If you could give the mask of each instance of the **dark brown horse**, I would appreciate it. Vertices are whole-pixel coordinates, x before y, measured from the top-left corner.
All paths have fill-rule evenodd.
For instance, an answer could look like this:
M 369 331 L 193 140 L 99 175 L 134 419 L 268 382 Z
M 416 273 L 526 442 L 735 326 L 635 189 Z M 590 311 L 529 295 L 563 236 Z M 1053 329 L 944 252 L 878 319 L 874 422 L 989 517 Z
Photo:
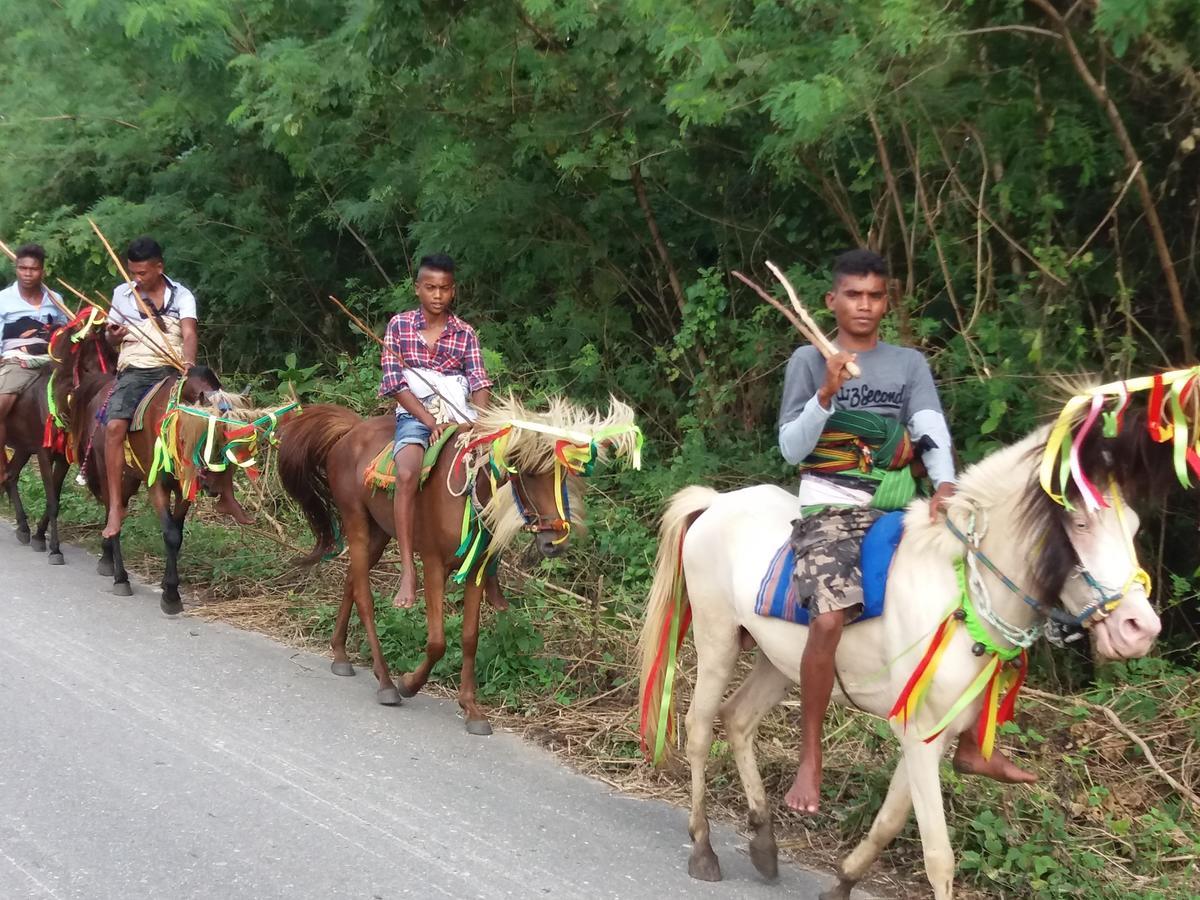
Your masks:
M 48 365 L 37 380 L 18 397 L 6 422 L 7 444 L 14 450 L 5 487 L 13 507 L 17 525 L 16 532 L 18 540 L 39 552 L 45 552 L 49 544 L 48 562 L 52 565 L 64 565 L 58 534 L 58 513 L 62 487 L 70 465 L 65 441 L 55 440 L 55 427 L 46 425 L 50 410 L 47 390 L 53 369 Z M 68 389 L 76 380 L 114 370 L 116 356 L 95 327 L 96 317 L 84 314 L 55 331 L 50 340 L 50 355 L 57 360 L 68 346 L 74 352 L 71 370 L 56 377 L 56 381 L 63 378 Z M 36 531 L 31 534 L 26 511 L 19 492 L 19 476 L 30 457 L 36 457 L 44 486 L 45 508 Z
M 394 705 L 418 692 L 445 651 L 444 598 L 449 577 L 465 585 L 462 632 L 463 663 L 458 696 L 469 734 L 491 734 L 491 725 L 476 699 L 475 661 L 485 574 L 489 561 L 521 531 L 533 532 L 539 552 L 550 558 L 560 553 L 582 509 L 575 492 L 597 455 L 607 450 L 636 455 L 640 438 L 628 407 L 615 402 L 608 418 L 586 414 L 559 400 L 545 413 L 532 413 L 511 400 L 494 405 L 466 432 L 460 445 L 443 450 L 416 499 L 413 547 L 422 560 L 428 638 L 420 665 L 394 683 L 377 639 L 369 574 L 394 534 L 392 498 L 372 477 L 378 459 L 385 459 L 393 437 L 394 417 L 380 416 L 364 420 L 350 410 L 334 405 L 314 405 L 280 428 L 279 473 L 285 489 L 299 503 L 316 538 L 315 548 L 301 563 L 312 564 L 334 550 L 338 542 L 337 518 L 350 551 L 350 565 L 331 643 L 334 675 L 354 675 L 345 644 L 351 607 L 356 609 L 370 644 L 379 703 Z M 464 516 L 469 502 L 477 513 L 466 517 L 474 529 L 464 538 Z M 467 470 L 477 471 L 469 489 Z
M 215 472 L 199 466 L 179 474 L 161 470 L 151 484 L 148 476 L 155 470 L 155 448 L 165 416 L 180 404 L 202 413 L 226 416 L 244 404 L 239 397 L 223 393 L 218 376 L 205 366 L 195 366 L 184 376 L 173 376 L 157 387 L 146 402 L 143 417 L 144 427 L 129 434 L 123 484 L 123 500 L 127 503 L 142 483 L 148 483 L 148 496 L 160 519 L 166 554 L 160 606 L 165 615 L 175 615 L 183 611 L 179 590 L 178 559 L 183 537 L 184 523 L 198 487 L 223 499 L 222 509 L 230 510 L 241 523 L 250 521 L 234 500 L 233 466 Z M 78 460 L 90 492 L 108 509 L 104 430 L 100 422 L 116 378 L 112 371 L 87 373 L 75 378 L 78 354 L 87 353 L 86 344 L 70 344 L 55 363 L 55 395 L 60 409 L 68 411 L 68 429 L 74 458 Z M 102 554 L 96 571 L 114 577 L 113 593 L 124 597 L 132 594 L 118 536 L 102 540 Z M 223 422 L 216 432 L 223 438 L 232 428 Z
M 13 508 L 18 541 L 39 552 L 47 551 L 47 531 L 49 531 L 49 564 L 60 565 L 65 562 L 59 546 L 57 522 L 59 494 L 69 466 L 65 456 L 43 447 L 43 434 L 47 411 L 46 390 L 50 372 L 48 368 L 19 395 L 6 421 L 6 442 L 13 455 L 7 467 L 7 478 L 4 486 Z M 45 508 L 36 531 L 31 534 L 28 516 L 20 495 L 19 480 L 22 471 L 30 458 L 37 458 L 45 494 Z

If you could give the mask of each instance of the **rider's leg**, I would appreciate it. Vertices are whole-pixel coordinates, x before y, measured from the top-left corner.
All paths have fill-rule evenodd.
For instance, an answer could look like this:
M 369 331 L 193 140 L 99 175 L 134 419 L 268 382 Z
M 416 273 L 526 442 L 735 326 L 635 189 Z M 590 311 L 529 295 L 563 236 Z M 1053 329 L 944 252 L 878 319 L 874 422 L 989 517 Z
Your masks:
M 106 480 L 108 495 L 108 515 L 106 524 L 102 532 L 103 537 L 113 537 L 119 534 L 126 512 L 124 499 L 123 482 L 125 463 L 124 442 L 129 429 L 130 419 L 111 419 L 105 427 L 105 446 Z
M 424 448 L 419 444 L 408 444 L 401 447 L 396 454 L 396 467 L 394 508 L 395 530 L 403 565 L 400 587 L 393 601 L 397 608 L 411 608 L 416 602 L 416 582 L 413 545 L 413 520 Z
M 6 443 L 7 430 L 6 425 L 8 416 L 11 412 L 19 395 L 10 393 L 0 394 L 0 488 L 2 488 L 7 478 L 7 455 L 4 451 Z
M 1031 783 L 1037 781 L 1038 775 L 1022 769 L 1015 764 L 996 747 L 990 759 L 984 759 L 976 734 L 973 726 L 961 733 L 953 762 L 954 769 L 959 773 L 981 775 L 1005 783 Z
M 821 739 L 824 717 L 830 700 L 834 678 L 835 655 L 846 618 L 846 610 L 840 609 L 813 614 L 810 619 L 807 640 L 801 663 L 801 743 L 800 764 L 793 784 L 785 797 L 786 804 L 796 812 L 813 813 L 819 810 L 822 767 Z

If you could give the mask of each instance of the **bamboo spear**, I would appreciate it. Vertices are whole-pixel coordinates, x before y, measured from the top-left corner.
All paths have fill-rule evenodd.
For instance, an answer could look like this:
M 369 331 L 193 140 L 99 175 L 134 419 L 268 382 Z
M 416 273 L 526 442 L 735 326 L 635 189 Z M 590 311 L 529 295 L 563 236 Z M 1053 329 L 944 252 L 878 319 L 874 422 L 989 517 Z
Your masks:
M 120 259 L 94 220 L 89 217 L 88 222 L 101 241 L 120 273 L 127 283 L 144 317 L 154 322 L 160 334 L 165 337 L 165 330 L 138 290 L 135 282 L 129 275 Z M 131 329 L 136 333 L 145 335 L 148 345 L 165 361 L 182 373 L 186 373 L 187 369 L 183 362 L 168 345 L 158 343 L 157 339 L 150 340 L 149 333 L 144 333 L 137 329 Z
M 472 419 L 462 411 L 415 370 L 410 367 L 406 370 L 434 394 L 439 397 L 462 422 L 468 422 Z M 358 328 L 373 339 L 381 348 L 385 346 L 384 341 L 368 326 L 352 312 L 337 298 L 330 293 L 329 298 L 339 309 L 345 313 Z
M 49 292 L 52 301 L 57 308 L 70 318 L 73 318 L 77 314 L 56 298 L 54 296 L 53 292 Z M 0 240 L 0 249 L 15 263 L 17 258 L 15 252 L 6 244 Z M 66 283 L 60 279 L 57 280 L 66 287 Z

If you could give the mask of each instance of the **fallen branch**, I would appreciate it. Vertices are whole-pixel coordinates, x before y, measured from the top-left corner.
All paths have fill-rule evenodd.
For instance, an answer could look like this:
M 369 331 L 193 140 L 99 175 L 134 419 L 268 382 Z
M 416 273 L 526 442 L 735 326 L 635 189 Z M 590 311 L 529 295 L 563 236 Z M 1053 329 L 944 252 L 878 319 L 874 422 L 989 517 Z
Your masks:
M 1200 811 L 1200 796 L 1168 773 L 1158 761 L 1146 742 L 1121 721 L 1118 715 L 1110 707 L 1073 697 L 1071 701 L 1103 716 L 1115 728 L 1139 748 L 1150 766 L 1156 773 L 1197 811 Z M 1029 695 L 1042 700 L 1057 709 L 1061 709 L 1064 698 L 1057 695 L 1026 687 L 1025 692 Z

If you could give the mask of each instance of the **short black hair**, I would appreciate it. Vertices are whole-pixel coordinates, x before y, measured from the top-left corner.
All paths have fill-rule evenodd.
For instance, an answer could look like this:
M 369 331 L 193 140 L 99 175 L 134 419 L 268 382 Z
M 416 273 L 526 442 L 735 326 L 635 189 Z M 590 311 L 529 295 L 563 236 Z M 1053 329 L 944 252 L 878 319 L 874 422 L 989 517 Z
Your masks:
M 422 257 L 419 262 L 418 268 L 418 272 L 422 269 L 427 269 L 443 272 L 454 276 L 456 264 L 452 257 L 444 253 L 433 253 Z
M 890 274 L 887 262 L 880 254 L 865 248 L 858 248 L 843 252 L 835 258 L 833 268 L 833 281 L 836 286 L 842 276 L 858 276 L 877 275 L 887 279 Z
M 126 257 L 129 262 L 163 261 L 163 249 L 157 241 L 148 236 L 141 236 L 131 241 L 126 251 Z
M 44 249 L 40 244 L 32 243 L 26 243 L 17 248 L 14 259 L 19 260 L 23 258 L 31 258 L 36 259 L 44 268 L 46 254 Z

